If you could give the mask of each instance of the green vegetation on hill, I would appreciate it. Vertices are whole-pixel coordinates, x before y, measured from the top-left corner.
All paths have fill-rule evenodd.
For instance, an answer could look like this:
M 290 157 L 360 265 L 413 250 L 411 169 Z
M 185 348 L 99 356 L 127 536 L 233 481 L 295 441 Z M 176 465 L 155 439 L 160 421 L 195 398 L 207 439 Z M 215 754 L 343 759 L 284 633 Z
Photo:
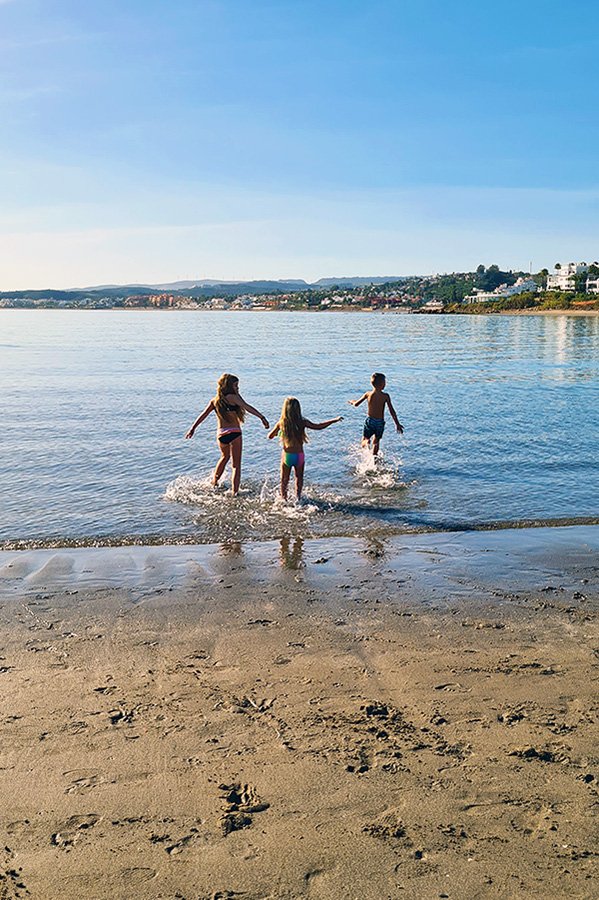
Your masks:
M 495 263 L 487 268 L 482 264 L 477 267 L 476 273 L 454 273 L 447 275 L 438 276 L 434 279 L 424 283 L 423 288 L 424 301 L 439 300 L 446 304 L 458 304 L 475 289 L 490 291 L 503 284 L 511 285 L 525 273 L 501 271 Z
M 534 309 L 543 310 L 561 310 L 581 308 L 599 309 L 599 298 L 595 299 L 586 293 L 558 292 L 546 292 L 538 294 L 528 292 L 489 302 L 450 305 L 447 309 L 448 313 L 471 314 L 481 314 L 496 313 L 514 310 Z

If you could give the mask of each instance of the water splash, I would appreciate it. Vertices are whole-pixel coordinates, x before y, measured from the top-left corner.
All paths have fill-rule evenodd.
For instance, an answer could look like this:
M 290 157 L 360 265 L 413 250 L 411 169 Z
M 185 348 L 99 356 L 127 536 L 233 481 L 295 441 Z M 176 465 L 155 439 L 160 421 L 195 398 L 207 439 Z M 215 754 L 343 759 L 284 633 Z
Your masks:
M 207 500 L 210 496 L 214 497 L 218 495 L 222 496 L 223 486 L 217 487 L 213 485 L 210 477 L 197 478 L 187 475 L 182 475 L 177 477 L 167 485 L 163 496 L 165 500 L 186 504 L 201 504 Z
M 181 474 L 167 485 L 163 496 L 165 500 L 193 507 L 192 514 L 197 523 L 201 520 L 205 527 L 209 523 L 215 534 L 246 533 L 248 529 L 256 535 L 270 534 L 284 524 L 307 526 L 312 518 L 331 506 L 331 498 L 326 493 L 312 487 L 309 497 L 298 501 L 292 497 L 286 501 L 281 497 L 278 483 L 269 484 L 267 475 L 262 482 L 247 480 L 236 498 L 223 486 L 214 487 L 209 477 L 201 478 Z
M 307 521 L 311 516 L 319 511 L 319 506 L 308 501 L 305 496 L 299 501 L 293 497 L 294 484 L 290 484 L 289 497 L 286 501 L 281 495 L 278 482 L 271 487 L 268 482 L 268 477 L 265 478 L 260 490 L 259 502 L 266 512 L 270 512 L 273 516 L 281 516 L 287 519 L 302 521 Z
M 351 445 L 348 452 L 349 461 L 354 473 L 355 478 L 363 487 L 383 489 L 401 489 L 408 486 L 402 475 L 403 462 L 399 455 L 388 449 L 375 457 L 370 449 L 361 445 Z
M 264 504 L 268 503 L 269 499 L 269 495 L 268 476 L 265 476 L 260 492 L 260 503 Z

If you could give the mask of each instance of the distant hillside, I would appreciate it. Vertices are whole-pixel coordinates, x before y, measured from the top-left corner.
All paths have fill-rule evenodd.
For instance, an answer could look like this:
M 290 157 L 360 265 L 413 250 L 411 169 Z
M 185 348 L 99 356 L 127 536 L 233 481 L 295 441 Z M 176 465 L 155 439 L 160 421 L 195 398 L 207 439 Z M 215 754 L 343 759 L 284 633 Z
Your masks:
M 0 298 L 6 298 L 60 301 L 95 299 L 99 296 L 111 299 L 124 298 L 151 292 L 166 292 L 183 297 L 228 297 L 246 294 L 275 293 L 287 293 L 338 286 L 345 288 L 378 285 L 405 280 L 404 276 L 377 276 L 373 277 L 354 277 L 324 278 L 311 284 L 301 279 L 237 281 L 220 281 L 211 279 L 186 280 L 156 284 L 106 284 L 65 290 L 47 289 L 8 291 L 0 291 Z
M 175 291 L 186 290 L 198 287 L 213 287 L 217 286 L 253 284 L 257 282 L 245 282 L 211 279 L 199 279 L 195 280 L 184 280 L 166 283 L 156 283 L 152 284 L 144 283 L 137 283 L 121 285 L 115 284 L 106 284 L 70 289 L 78 293 L 84 292 L 111 291 L 121 289 L 129 291 L 143 292 L 159 290 L 164 291 Z M 301 289 L 308 287 L 308 283 L 301 279 L 288 279 L 283 281 L 271 281 L 267 283 L 287 286 L 292 285 Z
M 312 286 L 325 287 L 337 286 L 350 287 L 357 287 L 371 285 L 375 285 L 398 282 L 404 280 L 406 276 L 377 276 L 375 277 L 349 277 L 327 278 L 322 278 L 312 284 Z
M 185 291 L 195 288 L 227 288 L 233 286 L 239 291 L 250 290 L 255 290 L 257 285 L 266 285 L 265 290 L 303 290 L 312 287 L 329 287 L 334 286 L 353 287 L 382 284 L 401 281 L 403 276 L 346 277 L 348 276 L 323 278 L 313 282 L 308 282 L 303 279 L 272 279 L 244 281 L 209 279 L 185 280 L 166 283 L 144 284 L 128 284 L 124 285 L 110 284 L 73 289 L 79 292 L 86 291 L 99 291 L 123 289 L 128 291 L 133 289 L 137 291 L 159 290 L 164 291 Z
M 309 289 L 310 285 L 301 281 L 285 281 L 260 280 L 244 282 L 216 282 L 200 286 L 183 289 L 177 292 L 184 296 L 206 297 L 211 296 L 238 296 L 243 294 L 278 293 L 294 292 Z

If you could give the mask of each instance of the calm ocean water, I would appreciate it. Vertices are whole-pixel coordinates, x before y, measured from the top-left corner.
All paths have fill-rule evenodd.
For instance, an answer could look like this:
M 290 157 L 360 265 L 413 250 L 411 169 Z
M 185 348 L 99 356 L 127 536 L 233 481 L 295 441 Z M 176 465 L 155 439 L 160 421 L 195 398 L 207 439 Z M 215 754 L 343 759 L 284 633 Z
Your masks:
M 599 318 L 556 316 L 522 317 L 460 317 L 360 314 L 1 310 L 0 315 L 1 480 L 0 541 L 146 538 L 203 542 L 274 538 L 285 534 L 356 535 L 506 523 L 575 523 L 599 517 Z M 207 485 L 217 454 L 214 416 L 202 425 L 192 441 L 183 441 L 184 432 L 213 393 L 216 379 L 223 370 L 240 376 L 242 395 L 275 422 L 286 394 L 298 396 L 306 416 L 316 420 L 342 414 L 344 422 L 312 436 L 306 455 L 306 498 L 300 507 L 280 503 L 276 493 L 279 448 L 251 416 L 245 427 L 242 495 L 235 500 Z M 372 370 L 382 370 L 406 433 L 400 438 L 388 421 L 381 464 L 375 470 L 358 447 L 364 415 L 345 403 L 365 391 Z

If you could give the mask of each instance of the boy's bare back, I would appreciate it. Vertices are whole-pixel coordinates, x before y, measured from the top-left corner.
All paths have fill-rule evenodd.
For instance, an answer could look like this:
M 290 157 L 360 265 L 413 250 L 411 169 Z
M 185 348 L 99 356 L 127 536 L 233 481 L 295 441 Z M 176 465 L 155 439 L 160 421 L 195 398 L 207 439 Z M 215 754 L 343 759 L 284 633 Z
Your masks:
M 366 400 L 367 402 L 367 411 L 368 419 L 380 423 L 380 434 L 375 439 L 375 453 L 378 452 L 378 446 L 384 427 L 384 417 L 385 407 L 387 407 L 396 427 L 398 433 L 403 433 L 403 427 L 398 419 L 390 397 L 383 389 L 386 385 L 386 379 L 383 373 L 374 373 L 371 378 L 371 382 L 373 389 L 364 393 L 358 400 L 348 400 L 350 405 L 357 407 Z M 369 442 L 369 439 L 365 426 L 365 432 L 364 439 Z
M 381 390 L 376 388 L 366 393 L 368 416 L 375 419 L 383 419 L 385 407 L 389 402 L 389 395 Z

